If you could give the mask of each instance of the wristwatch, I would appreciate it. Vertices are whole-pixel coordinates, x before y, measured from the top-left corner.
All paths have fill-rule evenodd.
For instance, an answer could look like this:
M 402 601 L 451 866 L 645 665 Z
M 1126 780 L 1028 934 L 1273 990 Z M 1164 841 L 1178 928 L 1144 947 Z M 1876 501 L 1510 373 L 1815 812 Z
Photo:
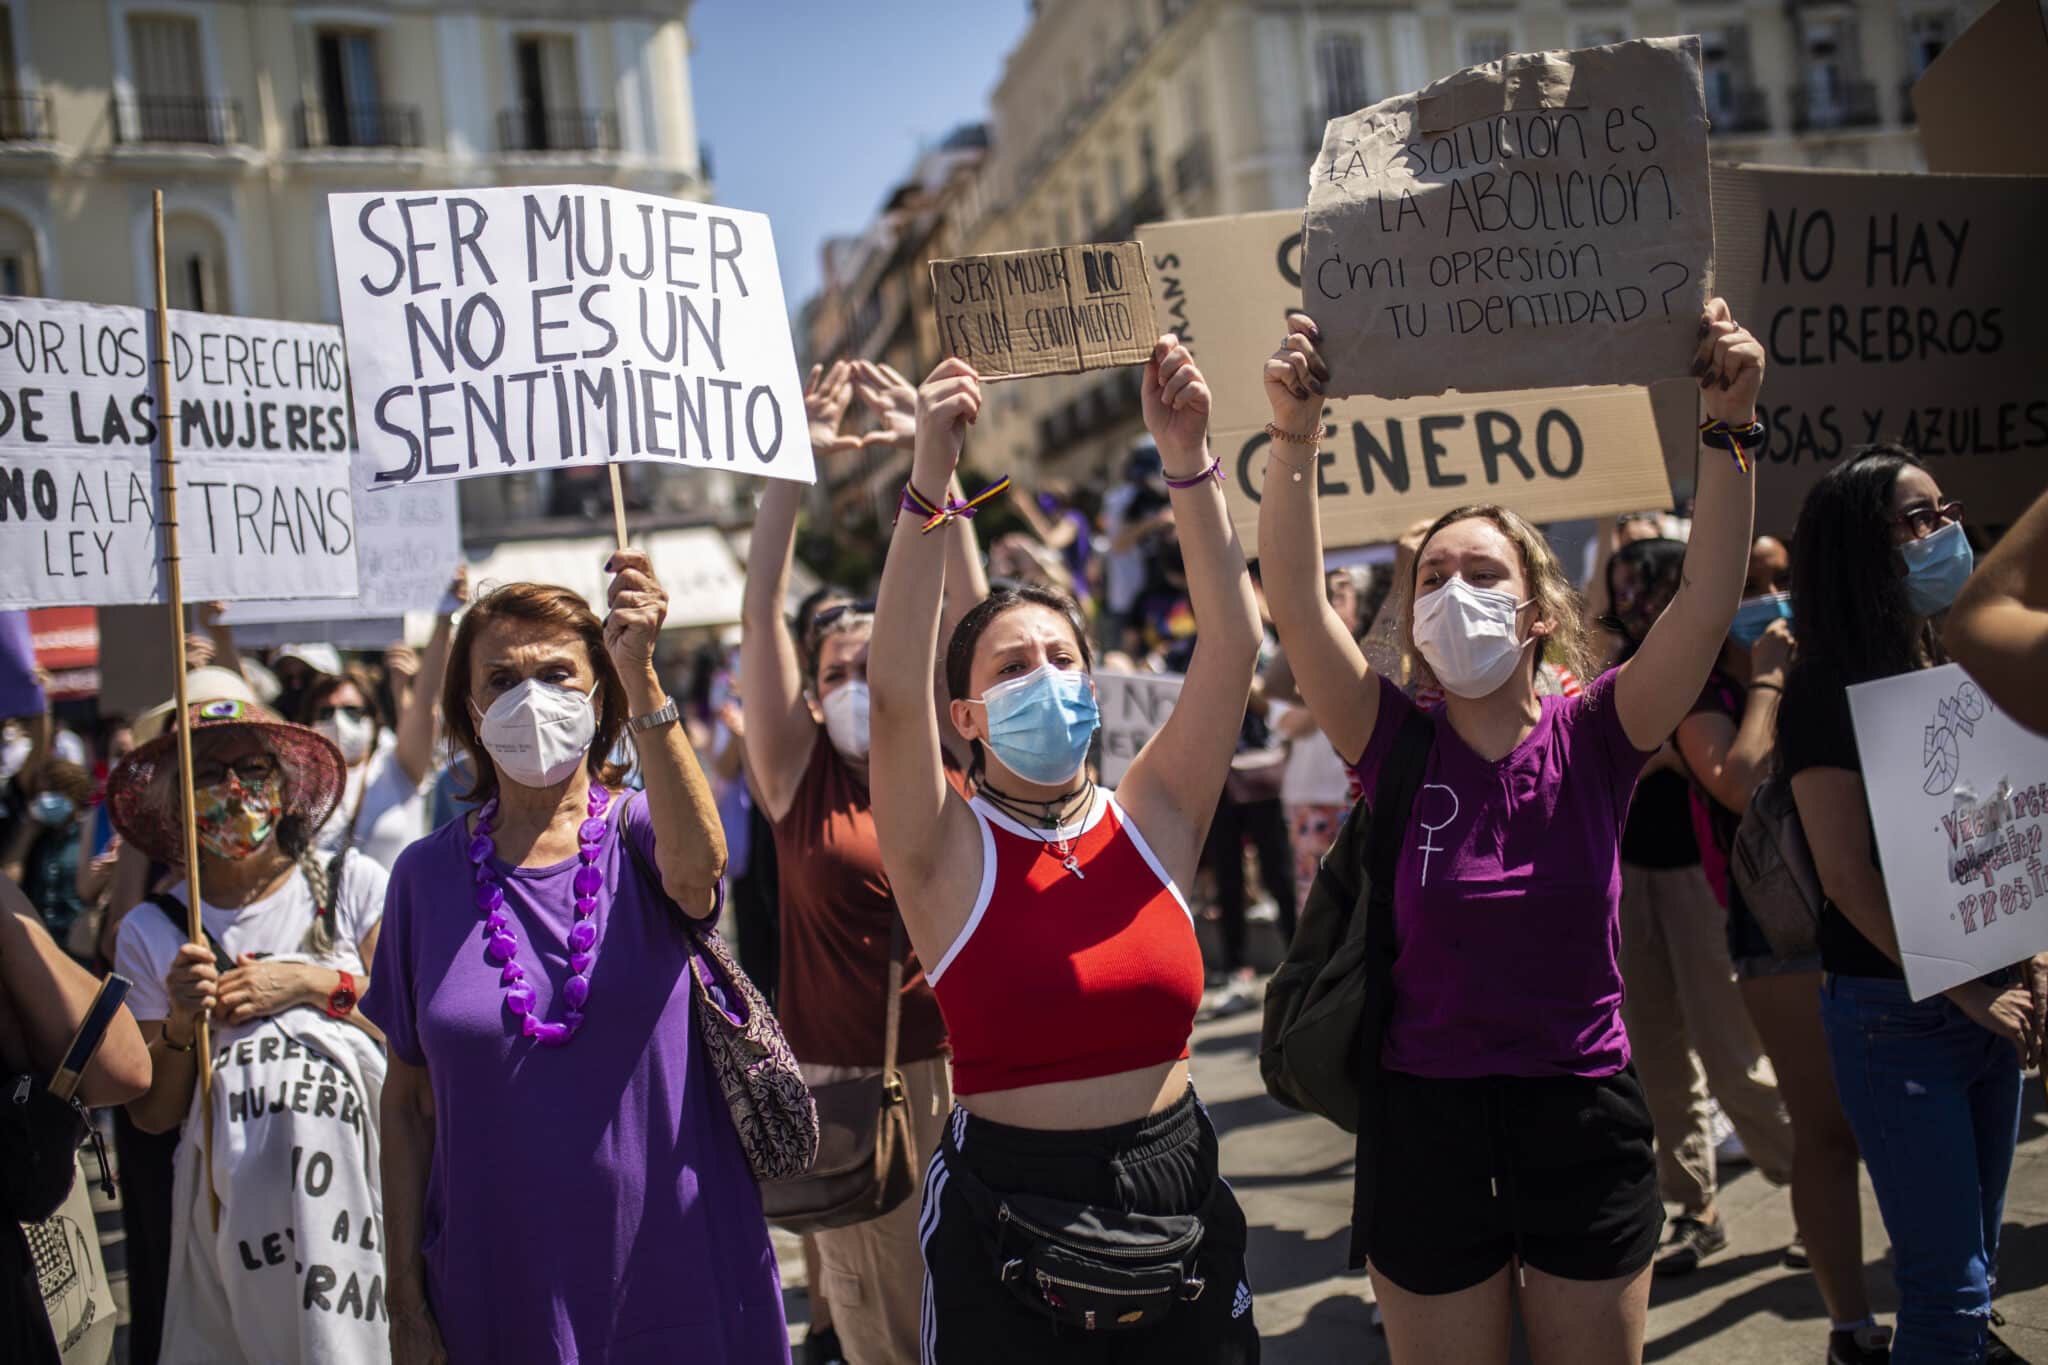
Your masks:
M 626 726 L 629 732 L 636 734 L 677 720 L 680 714 L 677 702 L 672 696 L 661 708 L 646 714 L 631 718 Z
M 338 970 L 339 984 L 327 997 L 326 1014 L 337 1019 L 344 1019 L 352 1013 L 357 1002 L 357 989 L 353 976 L 345 970 Z

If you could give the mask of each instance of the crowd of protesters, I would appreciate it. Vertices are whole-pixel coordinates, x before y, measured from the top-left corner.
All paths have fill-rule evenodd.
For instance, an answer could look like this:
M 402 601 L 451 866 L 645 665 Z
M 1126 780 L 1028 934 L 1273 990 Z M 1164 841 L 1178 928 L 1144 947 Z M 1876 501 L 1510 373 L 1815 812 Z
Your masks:
M 1911 450 L 1877 445 L 1827 470 L 1784 540 L 1754 536 L 1761 346 L 1714 300 L 1693 366 L 1707 419 L 1687 518 L 1647 513 L 1601 525 L 1577 577 L 1546 530 L 1495 504 L 1455 508 L 1354 559 L 1324 555 L 1312 470 L 1327 372 L 1315 321 L 1296 313 L 1263 374 L 1274 421 L 1256 546 L 1238 543 L 1209 443 L 1209 384 L 1186 347 L 1161 337 L 1142 380 L 1147 439 L 1103 488 L 962 479 L 982 381 L 953 359 L 917 387 L 884 364 L 840 363 L 811 374 L 806 405 L 818 458 L 883 443 L 910 453 L 902 515 L 877 538 L 870 582 L 788 601 L 801 489 L 771 480 L 753 526 L 738 636 L 663 655 L 664 566 L 620 550 L 604 604 L 543 584 L 454 585 L 426 646 L 351 658 L 323 643 L 248 651 L 212 610 L 190 640 L 185 708 L 89 719 L 75 704 L 9 720 L 0 760 L 0 1045 L 10 1074 L 50 1072 L 99 972 L 134 984 L 81 1097 L 110 1110 L 127 1235 L 131 1362 L 787 1360 L 771 1218 L 805 1230 L 809 1361 L 1256 1361 L 1258 1264 L 1188 1065 L 1196 1018 L 1254 1006 L 1355 800 L 1407 788 L 1415 804 L 1390 865 L 1394 941 L 1382 1025 L 1358 1062 L 1376 1093 L 1351 1228 L 1398 1363 L 1506 1361 L 1514 1311 L 1539 1364 L 1641 1361 L 1651 1277 L 1685 1275 L 1727 1248 L 1716 1149 L 1789 1186 L 1798 1230 L 1784 1260 L 1810 1270 L 1830 1328 L 1812 1352 L 1832 1365 L 2018 1360 L 1993 1331 L 2002 1207 L 2017 1137 L 2021 1072 L 2048 1052 L 2048 958 L 1913 1002 L 1873 846 L 1846 687 L 1960 659 L 2013 716 L 2038 729 L 2048 641 L 2048 497 L 1991 549 Z M 768 1005 L 831 1146 L 849 1112 L 874 1169 L 773 1177 L 717 1033 Z M 1744 817 L 1772 781 L 1788 792 L 1823 894 L 1815 942 L 1789 950 L 1729 872 Z M 1181 676 L 1179 702 L 1112 792 L 1098 785 L 1096 669 Z M 55 1360 L 20 1239 L 6 1237 L 9 1360 Z M 1896 1323 L 1876 1322 L 1864 1265 L 1858 1166 L 1868 1172 L 1892 1247 Z M 178 745 L 190 739 L 203 942 L 190 942 Z M 721 930 L 759 995 L 719 972 Z M 983 536 L 969 513 L 999 507 L 1011 529 Z

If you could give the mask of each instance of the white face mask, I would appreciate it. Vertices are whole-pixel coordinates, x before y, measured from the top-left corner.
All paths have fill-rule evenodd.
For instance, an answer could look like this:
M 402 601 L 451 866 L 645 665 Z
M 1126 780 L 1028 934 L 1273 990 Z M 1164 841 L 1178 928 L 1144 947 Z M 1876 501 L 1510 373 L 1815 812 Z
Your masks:
M 333 717 L 317 722 L 315 729 L 336 744 L 347 764 L 352 767 L 359 763 L 368 754 L 376 733 L 376 723 L 366 715 L 355 719 L 338 711 Z
M 852 680 L 842 684 L 824 697 L 820 703 L 829 740 L 845 758 L 864 761 L 870 750 L 870 694 L 868 685 L 864 681 Z
M 528 679 L 502 694 L 479 719 L 478 736 L 502 775 L 526 787 L 547 788 L 565 781 L 585 759 L 595 737 L 597 725 L 596 693 L 587 694 L 536 679 Z
M 1447 693 L 1471 700 L 1489 695 L 1509 680 L 1532 640 L 1520 640 L 1515 618 L 1523 605 L 1506 592 L 1473 586 L 1458 576 L 1416 601 L 1413 633 L 1417 647 Z

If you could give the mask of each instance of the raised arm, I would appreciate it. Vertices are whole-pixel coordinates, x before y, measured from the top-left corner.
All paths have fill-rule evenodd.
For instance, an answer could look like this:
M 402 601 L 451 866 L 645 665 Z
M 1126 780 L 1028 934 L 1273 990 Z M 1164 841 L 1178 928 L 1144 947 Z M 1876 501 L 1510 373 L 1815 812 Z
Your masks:
M 54 1071 L 96 996 L 99 983 L 62 951 L 43 927 L 32 904 L 14 883 L 0 880 L 0 1002 L 12 1015 L 20 1036 L 5 1041 L 21 1048 L 22 1056 L 9 1058 L 10 1065 L 46 1074 Z M 79 1100 L 90 1106 L 118 1105 L 147 1092 L 152 1077 L 149 1051 L 133 1016 L 124 1005 L 110 1024 L 100 1048 L 80 1079 Z
M 707 918 L 717 907 L 716 889 L 727 864 L 726 842 L 715 799 L 678 717 L 634 734 L 655 835 L 656 860 L 665 891 L 695 919 Z M 605 645 L 624 682 L 630 716 L 644 717 L 670 704 L 653 660 L 668 600 L 644 551 L 626 549 L 615 552 L 605 566 L 614 576 L 608 592 L 609 611 L 604 624 Z
M 1341 757 L 1353 763 L 1365 752 L 1377 718 L 1380 689 L 1364 654 L 1327 599 L 1318 504 L 1318 446 L 1275 440 L 1269 447 L 1259 515 L 1259 558 L 1268 611 L 1293 668 L 1300 695 Z M 1292 313 L 1288 320 L 1288 336 L 1264 366 L 1264 386 L 1278 431 L 1321 440 L 1324 385 L 1329 371 L 1317 352 L 1318 328 L 1306 314 Z
M 1142 394 L 1145 422 L 1159 449 L 1172 500 L 1199 637 L 1180 696 L 1167 720 L 1132 761 L 1119 790 L 1119 798 L 1177 883 L 1191 886 L 1201 848 L 1226 779 L 1255 671 L 1261 635 L 1258 610 L 1242 550 L 1230 522 L 1220 480 L 1202 475 L 1213 468 L 1208 442 L 1210 391 L 1188 351 L 1174 336 L 1161 336 L 1144 373 Z
M 437 710 L 451 646 L 453 614 L 468 600 L 468 576 L 466 567 L 459 569 L 451 583 L 417 673 L 406 693 L 396 726 L 394 755 L 407 779 L 416 786 L 424 781 L 434 765 Z
M 1945 626 L 1945 641 L 1951 653 L 2007 713 L 2034 732 L 2048 734 L 2048 689 L 2041 685 L 2048 676 L 2048 492 L 2044 492 L 1984 558 L 1952 607 Z
M 1783 620 L 1774 622 L 1754 646 L 1749 691 L 1739 722 L 1719 712 L 1700 711 L 1686 716 L 1676 731 L 1677 745 L 1688 769 L 1714 799 L 1729 811 L 1743 812 L 1756 788 L 1768 774 L 1775 747 L 1776 724 L 1786 665 L 1793 643 L 1789 627 Z
M 209 601 L 201 606 L 199 613 L 200 623 L 212 646 L 210 661 L 212 665 L 246 677 L 246 673 L 232 627 L 224 621 L 226 603 L 221 601 Z
M 787 480 L 769 480 L 763 491 L 749 541 L 743 596 L 740 695 L 747 721 L 745 739 L 748 768 L 763 809 L 771 820 L 779 820 L 788 810 L 818 737 L 818 725 L 805 698 L 803 664 L 784 614 L 803 486 Z M 840 435 L 839 427 L 852 396 L 851 369 L 845 362 L 836 362 L 828 373 L 813 366 L 805 396 L 812 448 L 820 458 L 860 446 L 858 438 Z
M 950 526 L 926 532 L 926 518 L 906 512 L 895 523 L 880 589 L 869 652 L 870 724 L 870 785 L 877 831 L 886 869 L 894 885 L 919 891 L 901 899 L 929 904 L 966 903 L 980 880 L 980 838 L 972 816 L 945 778 L 937 716 L 931 703 Z M 979 416 L 982 382 L 965 360 L 943 360 L 919 392 L 916 435 L 910 482 L 924 498 L 943 497 L 956 469 L 967 426 Z
M 1634 655 L 1619 668 L 1614 693 L 1618 716 L 1630 742 L 1643 752 L 1659 748 L 1689 712 L 1720 652 L 1741 597 L 1752 539 L 1755 496 L 1754 464 L 1745 472 L 1726 450 L 1702 444 L 1698 453 L 1696 509 L 1679 589 Z M 1710 299 L 1701 324 L 1700 342 L 1692 372 L 1702 386 L 1706 416 L 1738 429 L 1752 425 L 1765 366 L 1764 348 L 1732 318 L 1724 300 Z

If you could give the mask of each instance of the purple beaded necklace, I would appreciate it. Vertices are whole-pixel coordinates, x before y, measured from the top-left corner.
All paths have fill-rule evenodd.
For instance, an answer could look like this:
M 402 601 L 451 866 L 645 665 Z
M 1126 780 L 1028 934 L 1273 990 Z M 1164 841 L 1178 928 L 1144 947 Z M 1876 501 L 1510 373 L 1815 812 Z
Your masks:
M 491 830 L 500 805 L 495 796 L 481 809 L 468 851 L 475 878 L 475 902 L 488 935 L 487 956 L 500 965 L 505 1007 L 519 1021 L 523 1036 L 554 1048 L 566 1045 L 583 1025 L 597 934 L 593 919 L 604 884 L 603 872 L 595 866 L 608 827 L 604 817 L 612 796 L 600 783 L 591 785 L 585 819 L 578 831 L 580 865 L 574 875 L 575 919 L 568 938 L 572 976 L 564 983 L 562 998 L 566 1006 L 562 1022 L 545 1022 L 534 1016 L 535 992 L 525 980 L 525 970 L 516 959 L 519 943 L 510 930 L 503 888 L 490 863 L 496 852 Z

